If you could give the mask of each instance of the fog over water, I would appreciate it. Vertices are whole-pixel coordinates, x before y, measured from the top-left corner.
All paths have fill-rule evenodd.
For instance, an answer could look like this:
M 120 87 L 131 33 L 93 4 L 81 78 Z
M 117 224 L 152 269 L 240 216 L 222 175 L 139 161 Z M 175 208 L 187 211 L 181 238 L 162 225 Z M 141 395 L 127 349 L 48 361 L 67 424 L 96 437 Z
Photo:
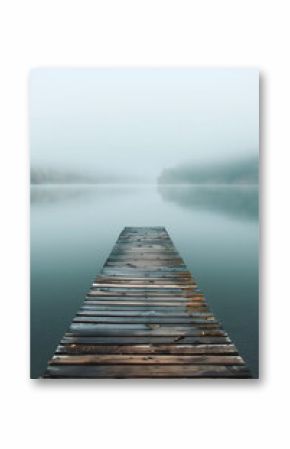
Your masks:
M 30 117 L 31 165 L 34 170 L 56 170 L 64 173 L 64 182 L 73 172 L 89 179 L 99 174 L 111 180 L 113 174 L 121 183 L 127 180 L 138 181 L 155 181 L 163 170 L 186 163 L 199 164 L 233 161 L 256 156 L 258 151 L 258 84 L 258 71 L 245 69 L 120 69 L 107 69 L 34 69 L 30 75 Z

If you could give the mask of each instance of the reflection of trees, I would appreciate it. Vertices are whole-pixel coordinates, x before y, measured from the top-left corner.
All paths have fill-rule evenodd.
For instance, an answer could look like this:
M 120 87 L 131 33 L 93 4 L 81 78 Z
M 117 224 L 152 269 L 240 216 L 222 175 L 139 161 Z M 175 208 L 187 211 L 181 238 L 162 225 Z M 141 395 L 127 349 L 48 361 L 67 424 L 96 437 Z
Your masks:
M 175 203 L 183 207 L 190 209 L 200 209 L 221 213 L 239 218 L 252 219 L 258 219 L 258 186 L 179 186 L 175 185 L 173 186 L 159 185 L 158 190 L 164 200 Z
M 117 196 L 130 193 L 132 195 L 132 189 L 124 185 L 120 186 L 114 185 L 103 186 L 69 185 L 60 186 L 54 185 L 37 185 L 31 186 L 30 194 L 31 204 L 42 203 L 53 203 L 74 200 L 80 198 L 102 198 L 106 196 Z

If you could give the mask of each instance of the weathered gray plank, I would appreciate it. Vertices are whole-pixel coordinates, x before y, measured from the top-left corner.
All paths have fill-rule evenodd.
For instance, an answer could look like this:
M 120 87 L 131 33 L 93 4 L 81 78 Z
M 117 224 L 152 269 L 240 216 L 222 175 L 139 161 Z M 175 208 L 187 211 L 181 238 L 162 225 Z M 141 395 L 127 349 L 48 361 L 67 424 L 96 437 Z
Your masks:
M 93 336 L 75 335 L 68 333 L 61 339 L 61 344 L 98 344 L 107 345 L 148 344 L 178 344 L 176 343 L 185 344 L 220 344 L 231 343 L 229 337 L 209 336 L 211 337 L 203 336 L 185 336 L 181 335 L 175 336 L 130 336 L 101 336 L 97 337 Z
M 99 288 L 103 290 L 104 288 L 121 289 L 133 289 L 140 290 L 138 289 L 148 290 L 153 289 L 151 290 L 157 289 L 161 291 L 173 290 L 173 291 L 177 290 L 182 292 L 182 290 L 187 289 L 193 290 L 195 284 L 171 284 L 167 283 L 167 284 L 156 283 L 154 284 L 150 282 L 145 283 L 144 280 L 142 283 L 123 281 L 116 282 L 112 282 L 108 283 L 99 281 L 100 282 L 93 282 L 92 287 L 95 288 Z
M 112 298 L 106 299 L 90 300 L 88 297 L 84 303 L 84 304 L 89 305 L 89 304 L 96 305 L 115 306 L 113 305 L 134 306 L 148 306 L 150 309 L 154 306 L 169 307 L 182 306 L 187 307 L 193 310 L 208 310 L 207 305 L 194 302 L 184 301 L 179 301 L 173 300 L 175 301 L 155 300 L 150 301 L 148 300 L 137 300 L 133 298 L 132 300 L 128 299 L 121 298 L 119 300 Z
M 188 325 L 180 326 L 173 326 L 153 324 L 150 323 L 146 324 L 119 324 L 116 328 L 116 324 L 78 323 L 72 322 L 69 328 L 69 332 L 75 335 L 102 336 L 110 335 L 129 336 L 152 336 L 156 335 L 165 336 L 181 336 L 185 335 L 190 336 L 226 336 L 227 334 L 222 330 L 220 330 L 218 325 L 212 324 L 188 326 Z
M 146 311 L 132 310 L 123 310 L 123 308 L 119 310 L 114 310 L 113 308 L 105 310 L 101 310 L 94 306 L 82 306 L 76 315 L 77 316 L 92 316 L 100 318 L 105 317 L 105 318 L 114 317 L 120 318 L 123 317 L 129 318 L 130 317 L 148 319 L 157 318 L 167 318 L 171 319 L 176 318 L 199 319 L 216 322 L 213 313 L 205 313 L 199 312 L 195 313 L 181 312 L 177 311 L 171 312 L 169 307 L 166 310 L 166 312 L 162 312 L 150 309 Z
M 123 276 L 119 276 L 115 275 L 110 277 L 106 276 L 97 276 L 94 282 L 104 283 L 108 283 L 108 282 L 112 283 L 117 284 L 129 283 L 133 285 L 138 285 L 142 284 L 147 285 L 154 285 L 159 284 L 160 287 L 162 287 L 166 284 L 169 284 L 171 286 L 175 284 L 178 286 L 186 284 L 192 284 L 190 285 L 196 284 L 189 278 L 183 277 L 181 278 L 173 277 L 169 279 L 160 278 L 156 277 L 156 278 L 141 277 Z
M 144 305 L 136 304 L 138 305 L 131 305 L 123 302 L 122 305 L 117 305 L 114 303 L 110 305 L 107 304 L 103 305 L 99 305 L 97 301 L 85 301 L 79 310 L 88 311 L 90 310 L 105 313 L 116 312 L 141 312 L 150 313 L 148 312 L 157 313 L 176 313 L 177 315 L 180 313 L 184 313 L 189 316 L 195 316 L 195 314 L 210 314 L 209 310 L 204 306 L 200 309 L 199 307 L 195 307 L 191 309 L 187 307 L 183 304 L 176 306 L 170 305 L 170 306 L 158 305 L 151 305 L 151 303 L 147 303 Z
M 148 300 L 156 300 L 161 301 L 159 300 L 176 301 L 187 301 L 198 302 L 200 303 L 205 301 L 203 296 L 199 296 L 192 294 L 187 295 L 185 294 L 180 295 L 174 294 L 175 295 L 167 294 L 156 293 L 144 292 L 132 292 L 124 291 L 126 292 L 118 291 L 111 292 L 107 291 L 89 291 L 85 299 L 92 299 L 96 298 L 114 300 L 112 299 L 120 300 L 118 299 L 127 300 L 125 299 L 132 300 L 140 300 L 144 299 Z
M 128 268 L 120 270 L 120 269 L 109 268 L 103 267 L 101 275 L 108 276 L 113 277 L 111 278 L 118 277 L 145 277 L 149 279 L 170 279 L 178 277 L 183 278 L 188 276 L 188 272 L 180 270 L 175 272 L 171 270 L 166 271 L 166 270 L 137 270 L 133 268 Z

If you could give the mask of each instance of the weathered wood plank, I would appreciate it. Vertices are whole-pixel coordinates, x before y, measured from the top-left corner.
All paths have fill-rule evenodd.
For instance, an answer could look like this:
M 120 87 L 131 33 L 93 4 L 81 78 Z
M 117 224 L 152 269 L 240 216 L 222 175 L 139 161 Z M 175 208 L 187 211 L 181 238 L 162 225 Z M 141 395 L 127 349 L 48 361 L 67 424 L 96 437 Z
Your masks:
M 115 292 L 109 292 L 91 291 L 86 295 L 86 300 L 103 299 L 114 300 L 141 300 L 139 301 L 146 300 L 148 301 L 153 300 L 162 301 L 162 300 L 171 302 L 172 301 L 181 301 L 186 302 L 190 301 L 195 302 L 205 302 L 204 296 L 186 295 L 182 295 L 178 296 L 178 295 L 159 294 L 159 293 L 155 294 L 143 292 L 121 292 L 123 291 Z
M 196 307 L 190 308 L 183 304 L 176 306 L 171 305 L 169 306 L 159 305 L 151 305 L 151 303 L 147 303 L 143 305 L 138 304 L 134 306 L 126 303 L 122 303 L 122 305 L 116 305 L 114 302 L 112 305 L 108 305 L 106 301 L 105 305 L 99 305 L 97 301 L 85 301 L 79 310 L 81 311 L 84 310 L 84 311 L 88 310 L 104 312 L 118 312 L 122 311 L 135 312 L 170 313 L 175 313 L 177 314 L 182 313 L 186 313 L 186 315 L 193 316 L 198 313 L 199 314 L 209 314 L 210 312 L 206 306 L 201 307 Z
M 190 317 L 190 316 L 178 318 L 172 317 L 152 317 L 148 316 L 142 317 L 133 317 L 135 316 L 127 317 L 118 317 L 114 316 L 108 317 L 96 315 L 77 314 L 73 319 L 73 322 L 75 322 L 87 324 L 91 323 L 94 325 L 99 326 L 100 323 L 106 324 L 107 323 L 115 324 L 117 323 L 121 325 L 132 324 L 140 325 L 140 327 L 148 324 L 149 325 L 154 324 L 162 326 L 166 326 L 166 322 L 170 326 L 176 326 L 180 325 L 182 327 L 186 326 L 191 328 L 195 326 L 200 327 L 208 326 L 212 328 L 221 326 L 219 322 L 215 319 L 210 319 L 198 317 Z
M 178 277 L 183 278 L 188 276 L 188 273 L 185 271 L 178 271 L 176 272 L 168 270 L 169 271 L 161 270 L 138 270 L 131 268 L 121 269 L 123 270 L 103 267 L 101 275 L 108 276 L 112 277 L 113 279 L 116 277 L 125 277 L 129 276 L 134 278 L 135 277 L 144 277 L 150 279 L 170 279 Z
M 115 261 L 121 262 L 125 261 L 125 262 L 129 261 L 130 262 L 135 261 L 140 262 L 140 256 L 142 256 L 142 261 L 145 262 L 149 261 L 150 263 L 153 262 L 157 262 L 162 261 L 171 263 L 174 262 L 179 262 L 183 263 L 183 259 L 179 256 L 173 255 L 168 253 L 164 254 L 161 252 L 153 254 L 148 253 L 140 251 L 139 254 L 128 254 L 128 253 L 124 255 L 115 253 L 114 255 L 111 254 L 109 258 L 107 260 L 112 262 Z
M 142 261 L 142 259 L 138 260 L 140 261 L 125 262 L 127 261 L 121 262 L 112 262 L 108 261 L 105 263 L 105 267 L 128 268 L 148 268 L 146 269 L 153 268 L 158 268 L 161 272 L 163 268 L 166 272 L 170 269 L 174 272 L 180 271 L 186 269 L 186 266 L 180 261 L 181 262 L 175 261 L 170 262 L 172 263 L 167 263 L 155 261 L 152 264 L 152 261 Z
M 194 324 L 211 326 L 212 325 L 217 326 L 219 325 L 216 320 L 191 318 L 189 317 L 180 318 L 154 317 L 123 317 L 119 317 L 89 316 L 82 314 L 77 314 L 73 320 L 73 322 L 86 323 L 93 323 L 126 324 L 166 324 L 170 325 L 189 324 L 196 325 Z
M 98 344 L 100 345 L 88 344 L 64 344 L 57 347 L 55 354 L 138 354 L 173 354 L 182 355 L 195 354 L 214 355 L 218 354 L 225 355 L 238 355 L 236 347 L 232 344 L 198 344 L 194 345 L 186 344 L 172 344 L 168 345 L 160 344 L 116 345 L 106 345 Z
M 141 365 L 137 366 L 115 365 L 110 366 L 106 365 L 91 366 L 85 365 L 59 366 L 61 365 L 49 365 L 44 377 L 57 378 L 151 378 L 155 377 L 166 378 L 249 378 L 249 371 L 244 365 L 230 366 L 202 365 Z
M 187 307 L 193 310 L 208 310 L 207 304 L 201 304 L 196 302 L 184 301 L 178 301 L 174 300 L 170 301 L 160 300 L 149 301 L 143 300 L 136 300 L 132 299 L 132 300 L 120 298 L 120 300 L 114 300 L 114 298 L 106 299 L 91 300 L 88 298 L 83 304 L 90 305 L 88 304 L 97 305 L 114 306 L 114 305 L 118 306 L 122 305 L 123 306 L 148 306 L 148 308 L 152 308 L 153 306 L 168 307 L 174 307 L 183 305 L 184 308 Z
M 138 365 L 144 365 L 142 364 L 150 365 L 154 364 L 161 365 L 165 364 L 170 365 L 188 364 L 191 365 L 242 365 L 243 361 L 240 356 L 218 355 L 173 355 L 145 355 L 147 356 L 133 355 L 108 354 L 104 355 L 55 355 L 49 362 L 50 365 L 121 365 L 125 364 Z
M 111 277 L 105 276 L 98 276 L 95 278 L 95 282 L 107 283 L 108 282 L 116 284 L 122 283 L 141 284 L 143 283 L 147 285 L 148 284 L 153 285 L 160 284 L 161 287 L 168 283 L 171 285 L 173 284 L 182 285 L 190 283 L 195 283 L 191 278 L 183 276 L 179 278 L 175 276 L 168 279 L 163 278 L 159 277 L 135 277 L 126 275 L 120 276 L 116 275 Z
M 213 336 L 209 337 L 205 336 L 185 336 L 181 335 L 175 336 L 139 336 L 101 336 L 97 337 L 93 336 L 75 335 L 68 333 L 61 339 L 61 344 L 96 344 L 107 345 L 148 344 L 178 344 L 176 343 L 185 344 L 220 344 L 231 343 L 229 337 L 218 337 Z
M 195 313 L 181 312 L 177 311 L 171 312 L 169 308 L 166 309 L 166 313 L 150 309 L 146 311 L 132 310 L 123 310 L 123 308 L 119 310 L 109 309 L 109 307 L 106 311 L 100 310 L 94 306 L 82 306 L 76 315 L 77 316 L 92 316 L 97 317 L 101 319 L 103 317 L 107 318 L 111 317 L 122 318 L 122 317 L 129 318 L 129 317 L 149 319 L 167 318 L 171 319 L 178 318 L 197 319 L 201 319 L 211 321 L 216 321 L 212 313 L 207 313 L 199 312 Z
M 119 281 L 118 283 L 115 282 L 107 283 L 99 281 L 100 282 L 93 282 L 92 287 L 94 288 L 98 288 L 102 290 L 105 288 L 111 288 L 115 290 L 116 288 L 121 289 L 135 289 L 137 290 L 142 289 L 146 291 L 152 289 L 152 290 L 157 289 L 161 291 L 173 290 L 173 291 L 177 290 L 182 292 L 182 290 L 187 289 L 193 290 L 194 284 L 171 284 L 167 283 L 167 284 L 156 283 L 154 284 L 150 282 L 144 283 L 146 282 L 139 283 Z
M 193 336 L 226 336 L 226 333 L 218 328 L 218 325 L 211 324 L 190 326 L 186 325 L 182 326 L 169 326 L 147 323 L 149 324 L 119 324 L 117 328 L 115 324 L 74 323 L 73 321 L 69 328 L 69 332 L 75 335 L 102 336 L 110 335 L 127 336 L 152 336 L 156 335 L 165 336 L 178 336 L 182 335 Z

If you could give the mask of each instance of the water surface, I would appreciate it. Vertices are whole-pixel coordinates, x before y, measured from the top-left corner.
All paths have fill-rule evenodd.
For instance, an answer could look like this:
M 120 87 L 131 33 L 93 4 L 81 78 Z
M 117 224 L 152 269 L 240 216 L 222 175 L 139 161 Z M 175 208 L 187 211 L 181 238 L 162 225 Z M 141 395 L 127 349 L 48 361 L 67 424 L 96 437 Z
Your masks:
M 105 186 L 71 185 L 63 186 L 31 186 L 31 377 L 36 378 L 42 375 L 47 363 L 60 339 L 66 331 L 94 277 L 100 270 L 124 226 L 165 226 L 189 269 L 205 294 L 210 306 L 248 363 L 254 377 L 258 377 L 258 191 L 256 186 L 135 186 L 119 185 Z

